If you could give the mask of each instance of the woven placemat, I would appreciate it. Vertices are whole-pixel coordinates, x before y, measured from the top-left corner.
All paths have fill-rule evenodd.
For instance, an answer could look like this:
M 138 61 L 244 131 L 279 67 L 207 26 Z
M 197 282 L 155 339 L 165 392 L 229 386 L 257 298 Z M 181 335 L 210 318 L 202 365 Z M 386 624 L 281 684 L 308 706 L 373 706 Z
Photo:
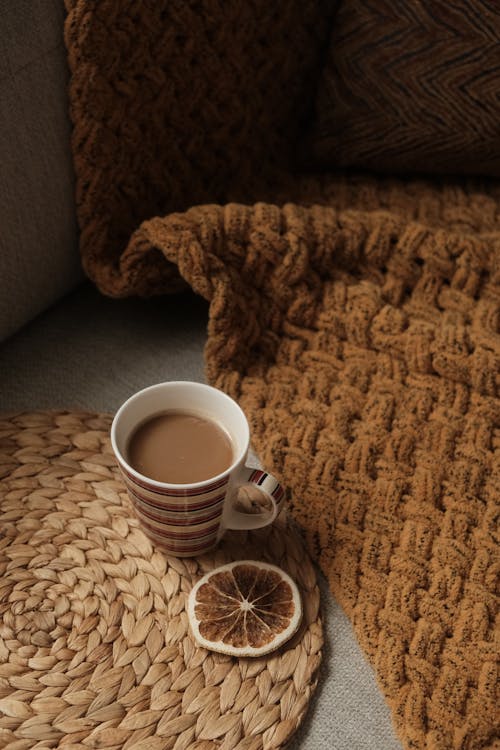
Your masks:
M 3 417 L 0 421 L 0 746 L 16 750 L 31 748 L 132 748 L 136 750 L 210 750 L 253 750 L 284 747 L 300 723 L 316 685 L 323 641 L 315 572 L 296 531 L 284 517 L 270 528 L 255 532 L 228 534 L 216 552 L 191 559 L 168 558 L 152 547 L 133 515 L 109 445 L 110 416 L 85 413 L 38 412 Z M 272 655 L 256 659 L 227 657 L 198 648 L 190 634 L 184 605 L 191 586 L 205 571 L 229 561 L 246 558 L 272 561 L 290 573 L 300 587 L 304 609 L 304 623 L 295 638 Z

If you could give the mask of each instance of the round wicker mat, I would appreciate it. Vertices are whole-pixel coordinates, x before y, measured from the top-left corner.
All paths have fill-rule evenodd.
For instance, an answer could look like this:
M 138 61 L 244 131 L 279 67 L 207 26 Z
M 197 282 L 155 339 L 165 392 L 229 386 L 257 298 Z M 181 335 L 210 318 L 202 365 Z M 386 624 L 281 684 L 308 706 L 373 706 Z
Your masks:
M 322 644 L 317 578 L 296 531 L 282 518 L 271 528 L 256 532 L 228 534 L 217 551 L 194 559 L 175 560 L 154 549 L 134 518 L 109 445 L 110 417 L 85 413 L 36 412 L 0 418 L 0 746 L 16 750 L 28 748 L 130 748 L 147 750 L 186 749 L 252 750 L 283 747 L 300 724 L 316 684 Z M 280 565 L 297 581 L 303 598 L 304 622 L 299 634 L 278 652 L 258 659 L 238 659 L 200 649 L 190 635 L 185 609 L 187 595 L 194 582 L 206 571 L 231 559 L 263 559 Z

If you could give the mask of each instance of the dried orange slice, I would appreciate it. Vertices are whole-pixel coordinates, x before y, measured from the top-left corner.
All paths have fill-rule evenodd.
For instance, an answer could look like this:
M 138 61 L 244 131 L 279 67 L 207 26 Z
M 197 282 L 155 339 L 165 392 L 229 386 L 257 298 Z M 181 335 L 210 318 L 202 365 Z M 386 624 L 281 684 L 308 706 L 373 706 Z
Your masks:
M 237 656 L 260 656 L 275 650 L 295 633 L 301 621 L 302 613 L 300 594 L 294 581 L 282 570 L 276 566 L 259 561 L 245 560 L 230 563 L 219 567 L 204 575 L 191 590 L 188 601 L 188 617 L 194 637 L 201 646 L 211 650 Z

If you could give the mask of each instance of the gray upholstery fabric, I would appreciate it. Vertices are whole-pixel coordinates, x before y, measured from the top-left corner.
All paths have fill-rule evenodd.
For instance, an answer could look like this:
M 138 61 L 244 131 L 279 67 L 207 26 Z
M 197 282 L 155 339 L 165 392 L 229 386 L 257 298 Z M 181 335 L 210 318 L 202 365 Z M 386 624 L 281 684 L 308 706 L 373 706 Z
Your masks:
M 42 408 L 68 408 L 75 407 L 112 412 L 132 393 L 155 382 L 179 379 L 204 381 L 202 352 L 206 336 L 207 309 L 204 301 L 191 295 L 147 300 L 109 300 L 85 285 L 18 333 L 0 348 L 0 411 Z M 372 671 L 359 649 L 349 622 L 330 594 L 325 582 L 321 579 L 322 603 L 325 626 L 324 661 L 318 690 L 305 722 L 291 744 L 293 750 L 396 750 L 402 747 L 394 736 L 388 709 L 376 685 Z
M 63 0 L 0 0 L 0 341 L 73 287 L 82 277 L 77 251 L 77 239 L 70 146 L 70 130 L 66 92 L 68 74 L 62 34 L 64 13 Z

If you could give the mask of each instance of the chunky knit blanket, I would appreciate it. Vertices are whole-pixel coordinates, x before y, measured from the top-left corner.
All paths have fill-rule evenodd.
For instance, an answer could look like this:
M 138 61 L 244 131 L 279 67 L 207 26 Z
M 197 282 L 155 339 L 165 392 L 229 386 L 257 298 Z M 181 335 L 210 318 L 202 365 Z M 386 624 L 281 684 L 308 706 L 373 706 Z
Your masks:
M 289 487 L 291 511 L 304 529 L 308 545 L 349 617 L 392 710 L 395 726 L 406 748 L 442 750 L 497 747 L 499 516 L 500 470 L 500 189 L 495 184 L 382 181 L 366 177 L 295 177 L 285 168 L 303 100 L 319 61 L 328 3 L 288 2 L 284 11 L 262 0 L 246 3 L 136 2 L 67 0 L 66 38 L 72 77 L 70 93 L 82 257 L 88 274 L 106 294 L 119 295 L 168 292 L 188 285 L 210 302 L 206 367 L 208 380 L 236 398 L 249 416 L 254 442 L 262 460 Z

